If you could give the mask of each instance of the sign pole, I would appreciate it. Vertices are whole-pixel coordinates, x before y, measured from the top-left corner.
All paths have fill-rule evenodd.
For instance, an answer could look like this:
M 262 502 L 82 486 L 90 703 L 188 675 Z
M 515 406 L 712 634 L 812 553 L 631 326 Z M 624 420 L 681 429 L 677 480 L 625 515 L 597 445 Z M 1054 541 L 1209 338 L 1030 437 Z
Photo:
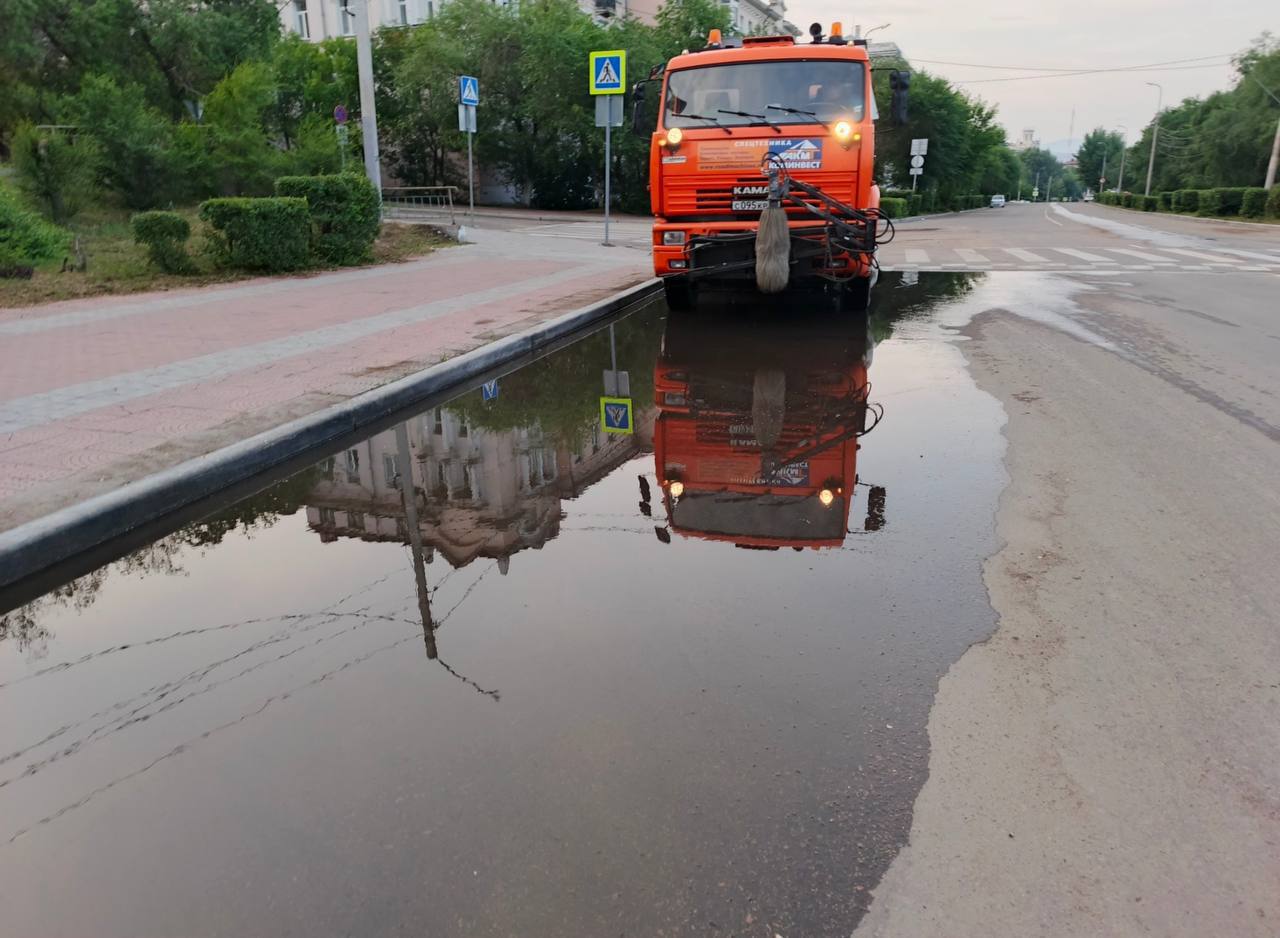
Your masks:
M 611 128 L 610 123 L 606 121 L 605 132 L 605 156 L 604 233 L 604 246 L 610 246 L 609 236 L 611 191 Z
M 474 182 L 473 159 L 473 133 L 467 133 L 468 151 L 468 175 L 469 197 L 469 214 L 472 224 L 474 224 Z

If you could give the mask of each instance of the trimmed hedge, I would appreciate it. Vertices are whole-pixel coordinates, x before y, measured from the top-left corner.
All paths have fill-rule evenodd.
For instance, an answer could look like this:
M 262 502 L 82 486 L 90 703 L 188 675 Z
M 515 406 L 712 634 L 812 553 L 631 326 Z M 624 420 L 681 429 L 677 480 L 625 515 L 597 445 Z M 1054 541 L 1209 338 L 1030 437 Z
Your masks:
M 1121 207 L 1130 208 L 1134 207 L 1134 201 L 1135 197 L 1133 193 L 1126 192 L 1121 195 Z
M 70 240 L 69 233 L 48 222 L 38 214 L 25 210 L 8 190 L 0 185 L 0 277 L 29 277 L 34 266 L 62 257 Z
M 214 229 L 212 244 L 221 261 L 229 266 L 251 270 L 276 271 L 294 270 L 307 265 L 310 237 L 310 215 L 305 198 L 216 198 L 202 203 L 198 215 Z
M 1173 197 L 1174 193 L 1170 191 L 1165 191 L 1158 194 L 1159 211 L 1166 212 L 1173 212 Z
M 280 177 L 275 182 L 276 196 L 303 198 L 307 203 L 311 219 L 311 241 L 314 252 L 324 262 L 336 264 L 356 264 L 368 259 L 381 224 L 381 207 L 378 193 L 366 176 L 350 173 L 333 175 Z
M 187 253 L 185 245 L 191 233 L 190 223 L 178 213 L 165 211 L 151 211 L 132 215 L 131 226 L 135 242 L 147 246 L 149 259 L 161 270 L 168 273 L 186 273 L 192 269 L 191 259 Z
M 1199 191 L 1192 189 L 1181 189 L 1174 193 L 1173 203 L 1174 211 L 1182 213 L 1196 213 L 1199 209 Z
M 884 216 L 892 219 L 905 217 L 909 212 L 909 206 L 910 204 L 908 199 L 892 197 L 887 198 L 882 197 L 880 201 L 880 208 L 881 212 Z
M 1280 185 L 1274 185 L 1268 192 L 1266 207 L 1266 215 L 1269 217 L 1275 217 L 1280 218 Z
M 1245 187 L 1226 187 L 1213 190 L 1218 193 L 1219 203 L 1218 214 L 1232 216 L 1240 214 L 1245 191 Z
M 1257 218 L 1263 217 L 1266 211 L 1267 190 L 1260 187 L 1251 187 L 1244 190 L 1240 212 L 1242 217 Z
M 1159 198 L 1156 196 L 1148 196 L 1143 195 L 1135 197 L 1134 201 L 1135 207 L 1145 212 L 1154 212 L 1158 210 L 1159 206 Z
M 1202 216 L 1214 216 L 1222 214 L 1221 209 L 1221 189 L 1205 189 L 1199 191 L 1199 207 L 1198 214 Z

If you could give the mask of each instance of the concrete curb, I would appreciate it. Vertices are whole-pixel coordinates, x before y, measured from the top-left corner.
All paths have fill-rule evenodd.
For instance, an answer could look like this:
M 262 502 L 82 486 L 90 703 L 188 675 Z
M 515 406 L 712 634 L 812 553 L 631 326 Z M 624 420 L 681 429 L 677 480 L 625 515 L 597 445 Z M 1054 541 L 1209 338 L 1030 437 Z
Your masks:
M 417 405 L 425 399 L 537 353 L 587 327 L 662 293 L 659 279 L 653 278 L 598 302 L 458 356 L 338 404 L 57 511 L 0 534 L 0 590 L 30 579 L 50 568 L 139 531 L 206 499 L 339 441 L 368 426 Z

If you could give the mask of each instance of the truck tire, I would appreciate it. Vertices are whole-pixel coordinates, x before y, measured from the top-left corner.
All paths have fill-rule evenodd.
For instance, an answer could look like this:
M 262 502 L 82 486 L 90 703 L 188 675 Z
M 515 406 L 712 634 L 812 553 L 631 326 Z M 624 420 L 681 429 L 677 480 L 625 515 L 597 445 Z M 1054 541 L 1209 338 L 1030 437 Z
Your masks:
M 692 309 L 696 302 L 696 290 L 694 284 L 684 277 L 680 276 L 668 276 L 663 279 L 663 287 L 668 308 L 673 311 L 687 311 Z

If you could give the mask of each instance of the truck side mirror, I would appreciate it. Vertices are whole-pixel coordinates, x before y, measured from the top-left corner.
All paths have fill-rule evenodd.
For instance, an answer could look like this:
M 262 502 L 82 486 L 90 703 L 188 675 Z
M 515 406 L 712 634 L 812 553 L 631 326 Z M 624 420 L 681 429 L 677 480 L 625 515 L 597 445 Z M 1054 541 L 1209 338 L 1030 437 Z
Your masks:
M 890 72 L 890 87 L 892 91 L 892 97 L 890 110 L 892 119 L 895 124 L 901 126 L 908 122 L 908 92 L 911 76 L 909 72 L 897 70 Z
M 632 114 L 632 132 L 638 136 L 648 136 L 650 131 L 646 127 L 647 123 L 643 107 L 646 97 L 645 82 L 641 81 L 634 85 L 631 92 Z

